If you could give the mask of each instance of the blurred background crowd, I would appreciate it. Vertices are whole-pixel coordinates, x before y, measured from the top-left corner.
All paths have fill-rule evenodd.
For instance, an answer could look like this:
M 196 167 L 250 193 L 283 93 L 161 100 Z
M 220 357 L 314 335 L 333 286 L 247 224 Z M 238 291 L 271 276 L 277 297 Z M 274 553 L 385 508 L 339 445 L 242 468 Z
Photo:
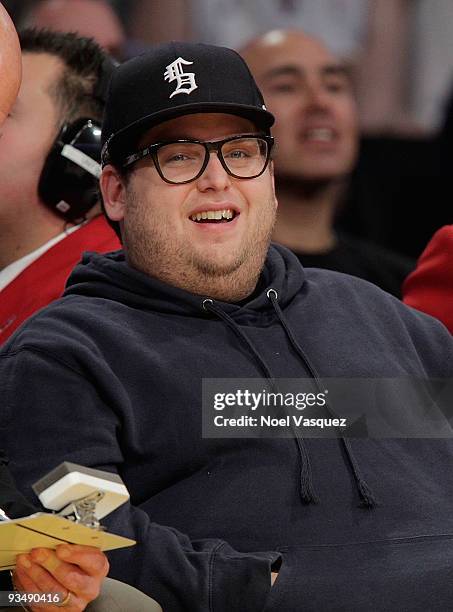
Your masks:
M 449 0 L 112 0 L 5 0 L 4 4 L 18 28 L 34 25 L 74 31 L 94 37 L 121 61 L 143 51 L 148 45 L 166 40 L 195 40 L 224 45 L 239 49 L 252 38 L 275 28 L 299 28 L 321 39 L 332 52 L 346 61 L 350 68 L 358 104 L 361 133 L 360 151 L 351 183 L 338 210 L 338 225 L 346 231 L 413 258 L 419 255 L 437 228 L 452 221 L 450 167 L 453 103 L 450 99 L 453 81 L 453 3 Z

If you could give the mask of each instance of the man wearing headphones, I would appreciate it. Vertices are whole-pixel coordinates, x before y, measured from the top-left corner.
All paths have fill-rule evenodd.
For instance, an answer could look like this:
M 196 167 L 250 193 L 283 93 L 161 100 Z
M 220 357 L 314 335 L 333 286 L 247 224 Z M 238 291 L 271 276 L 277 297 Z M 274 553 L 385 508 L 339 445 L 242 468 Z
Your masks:
M 87 609 L 98 612 L 127 609 L 154 611 L 160 610 L 159 606 L 149 599 L 127 585 L 115 581 L 103 580 L 108 571 L 108 563 L 103 553 L 90 547 L 69 545 L 60 545 L 56 552 L 45 548 L 34 549 L 29 555 L 20 555 L 14 577 L 14 586 L 22 591 L 33 592 L 52 592 L 57 589 L 65 597 L 61 603 L 38 608 L 42 611 L 63 607 L 72 612 Z M 10 111 L 19 88 L 21 75 L 20 47 L 14 27 L 7 13 L 0 4 L 0 135 L 4 122 L 10 125 L 16 112 L 21 111 L 20 117 L 26 116 L 27 99 L 17 104 L 12 114 Z M 6 518 L 6 512 L 13 518 L 24 516 L 39 510 L 25 499 L 16 488 L 7 467 L 7 459 L 0 449 L 0 522 Z M 13 588 L 6 572 L 0 572 L 0 591 Z M 11 178 L 4 172 L 0 182 L 0 189 L 11 187 Z M 11 137 L 15 130 L 8 125 L 4 132 L 10 135 L 10 154 L 16 152 L 13 146 L 14 141 Z M 0 602 L 0 611 L 11 609 L 1 607 L 7 593 L 3 593 L 4 597 Z M 2 164 L 9 162 L 2 151 Z M 38 113 L 38 118 L 44 122 L 45 116 Z M 102 586 L 102 597 L 96 596 Z M 44 95 L 45 87 L 38 90 Z M 42 56 L 43 61 L 49 57 L 54 62 L 50 56 Z M 41 123 L 37 128 L 38 134 L 42 127 Z M 36 111 L 43 108 L 36 104 Z M 61 37 L 55 39 L 56 46 Z M 28 79 L 32 78 L 27 70 Z M 26 187 L 25 180 L 21 186 Z M 26 609 L 34 610 L 35 606 Z
M 0 80 L 1 84 L 0 97 L 0 129 L 7 116 L 16 96 L 19 87 L 21 74 L 20 47 L 14 27 L 7 13 L 0 3 Z M 36 511 L 34 507 L 17 491 L 6 467 L 6 459 L 0 450 L 0 506 L 6 507 L 13 516 L 22 516 Z M 69 553 L 72 557 L 76 548 L 81 548 L 78 552 L 80 563 L 79 567 L 72 565 L 72 570 L 78 571 L 82 577 L 82 567 L 88 563 L 100 564 L 95 570 L 96 577 L 85 574 L 87 579 L 92 581 L 91 588 L 97 583 L 98 587 L 108 570 L 108 565 L 104 556 L 97 551 L 86 549 L 81 559 L 82 548 L 78 547 L 67 547 Z M 79 599 L 76 606 L 70 609 L 84 609 L 89 601 L 95 598 L 95 591 L 83 601 Z M 31 586 L 29 576 L 21 570 L 24 591 Z M 60 572 L 60 586 L 66 580 Z M 16 585 L 20 584 L 20 577 L 16 574 Z M 48 550 L 50 560 L 55 554 Z M 0 519 L 5 516 L 0 507 Z M 40 549 L 42 554 L 46 554 L 46 549 Z M 63 571 L 64 561 L 58 571 Z M 37 588 L 34 584 L 32 589 L 36 592 Z M 0 589 L 6 586 L 1 582 Z M 39 571 L 44 572 L 42 565 Z M 76 603 L 75 596 L 72 603 Z M 78 560 L 70 559 L 76 563 Z M 38 554 L 38 549 L 33 554 Z
M 21 36 L 23 75 L 18 97 L 0 131 L 0 344 L 6 340 L 26 318 L 61 295 L 69 272 L 79 260 L 83 251 L 112 251 L 120 247 L 117 239 L 100 213 L 97 194 L 99 167 L 98 163 L 100 134 L 99 123 L 102 113 L 106 88 L 113 66 L 108 57 L 94 41 L 71 34 L 55 33 L 43 30 L 25 30 Z

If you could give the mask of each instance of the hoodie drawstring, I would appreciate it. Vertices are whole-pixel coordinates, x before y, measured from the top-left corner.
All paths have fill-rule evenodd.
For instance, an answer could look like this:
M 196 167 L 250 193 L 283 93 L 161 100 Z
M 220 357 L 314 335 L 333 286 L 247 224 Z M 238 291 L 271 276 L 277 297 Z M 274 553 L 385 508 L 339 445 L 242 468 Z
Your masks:
M 269 379 L 269 383 L 273 391 L 277 390 L 274 378 L 269 367 L 247 336 L 244 333 L 237 325 L 232 318 L 216 305 L 212 299 L 206 298 L 202 303 L 203 309 L 214 314 L 223 321 L 236 335 L 245 345 L 255 358 L 266 378 Z M 303 439 L 299 438 L 294 431 L 301 465 L 300 472 L 300 496 L 304 504 L 315 503 L 319 501 L 314 489 L 312 479 L 312 473 L 309 454 Z
M 239 338 L 247 347 L 254 356 L 266 378 L 270 380 L 270 384 L 273 386 L 274 379 L 270 369 L 266 362 L 260 355 L 257 350 L 244 333 L 236 324 L 232 318 L 216 305 L 212 299 L 207 298 L 203 300 L 202 305 L 204 310 L 212 313 L 225 322 L 225 323 Z
M 266 294 L 271 303 L 278 318 L 292 346 L 302 361 L 304 365 L 314 380 L 319 392 L 321 389 L 320 378 L 316 370 L 297 341 L 285 318 L 282 310 L 278 302 L 278 292 L 271 287 Z M 374 507 L 377 503 L 372 491 L 363 476 L 351 446 L 351 440 L 348 438 L 340 437 L 350 464 L 361 500 L 361 505 L 370 508 Z M 328 402 L 326 407 L 330 408 Z

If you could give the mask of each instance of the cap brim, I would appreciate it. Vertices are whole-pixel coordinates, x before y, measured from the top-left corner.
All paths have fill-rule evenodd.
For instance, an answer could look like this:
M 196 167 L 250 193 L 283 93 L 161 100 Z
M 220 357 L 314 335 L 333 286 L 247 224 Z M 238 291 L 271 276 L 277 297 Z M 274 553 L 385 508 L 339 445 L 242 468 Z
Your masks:
M 274 116 L 267 110 L 247 105 L 241 105 L 234 103 L 225 103 L 208 102 L 202 103 L 186 104 L 150 114 L 123 128 L 116 133 L 107 138 L 109 157 L 114 161 L 122 158 L 133 152 L 141 136 L 152 127 L 163 122 L 180 116 L 201 113 L 221 113 L 230 114 L 248 119 L 254 123 L 258 129 L 269 130 L 275 120 Z

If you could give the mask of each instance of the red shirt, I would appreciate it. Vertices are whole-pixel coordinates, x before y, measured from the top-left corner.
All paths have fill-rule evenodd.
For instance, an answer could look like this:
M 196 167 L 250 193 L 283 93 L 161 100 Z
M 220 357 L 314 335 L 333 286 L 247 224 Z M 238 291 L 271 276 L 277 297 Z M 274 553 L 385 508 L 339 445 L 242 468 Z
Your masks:
M 421 311 L 428 313 L 443 322 L 453 334 L 453 224 L 439 229 L 429 243 L 419 259 L 415 271 L 410 274 L 403 285 L 403 302 Z
M 67 280 L 74 266 L 79 262 L 84 251 L 108 252 L 121 248 L 119 240 L 102 215 L 91 220 L 79 229 L 60 241 L 33 262 L 14 279 L 0 292 L 0 345 L 4 343 L 21 324 L 34 313 L 62 295 Z

